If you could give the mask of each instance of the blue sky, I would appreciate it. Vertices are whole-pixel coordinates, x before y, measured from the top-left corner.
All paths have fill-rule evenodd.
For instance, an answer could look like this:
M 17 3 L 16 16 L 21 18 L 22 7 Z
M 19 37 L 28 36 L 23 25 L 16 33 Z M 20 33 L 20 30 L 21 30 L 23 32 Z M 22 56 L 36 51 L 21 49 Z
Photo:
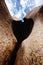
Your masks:
M 6 3 L 11 15 L 14 16 L 15 16 L 20 19 L 21 19 L 29 12 L 34 8 L 38 6 L 43 4 L 43 0 L 5 0 Z

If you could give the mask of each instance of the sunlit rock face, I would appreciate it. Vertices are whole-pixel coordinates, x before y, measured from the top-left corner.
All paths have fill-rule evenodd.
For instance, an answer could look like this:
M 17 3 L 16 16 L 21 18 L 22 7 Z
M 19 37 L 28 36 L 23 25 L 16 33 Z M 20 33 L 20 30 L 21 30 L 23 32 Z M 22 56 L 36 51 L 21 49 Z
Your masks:
M 18 51 L 17 54 L 16 59 L 14 65 L 43 65 L 43 6 L 39 6 L 41 7 L 38 7 L 34 9 L 28 14 L 27 14 L 25 18 L 28 19 L 30 18 L 33 19 L 34 24 L 30 35 L 22 42 L 21 46 Z M 29 22 L 29 21 L 28 20 L 28 22 Z M 31 22 L 31 21 L 30 20 L 30 22 Z
M 0 65 L 8 65 L 10 58 L 10 56 L 13 50 L 14 49 L 17 42 L 17 40 L 12 31 L 11 25 L 12 19 L 12 17 L 10 15 L 6 5 L 4 1 L 5 0 L 0 0 Z

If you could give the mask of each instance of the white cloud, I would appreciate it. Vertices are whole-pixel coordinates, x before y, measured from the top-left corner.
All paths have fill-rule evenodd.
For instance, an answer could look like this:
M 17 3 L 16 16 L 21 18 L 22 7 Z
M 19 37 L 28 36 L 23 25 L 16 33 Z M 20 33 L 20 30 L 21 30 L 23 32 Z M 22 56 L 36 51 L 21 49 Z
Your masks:
M 12 5 L 13 5 L 11 0 L 5 0 L 7 6 L 12 16 L 12 14 L 13 14 L 11 10 L 12 9 Z
M 43 5 L 43 0 L 35 0 L 35 6 L 38 6 Z
M 15 16 L 19 18 L 20 17 L 22 12 L 21 13 L 21 9 Z
M 23 13 L 25 17 L 26 13 L 24 10 L 26 8 L 22 8 L 24 9 L 19 10 L 15 16 L 18 18 L 22 19 L 24 17 L 21 17 L 21 16 Z
M 20 3 L 24 9 L 25 8 L 27 7 L 25 6 L 29 7 L 35 4 L 35 1 L 33 0 L 20 0 Z
M 13 6 L 12 0 L 5 0 L 7 6 L 11 15 L 13 16 L 14 14 L 12 11 L 14 4 Z
M 11 0 L 5 0 L 6 3 L 9 10 L 11 10 L 13 5 Z
M 22 11 L 20 9 L 19 12 L 17 12 L 16 16 L 15 14 L 16 17 L 21 19 L 21 17 Z
M 22 9 L 20 8 L 19 11 L 16 11 L 17 9 L 15 10 L 16 6 L 17 3 L 16 2 L 12 3 L 13 0 L 5 0 L 6 4 L 7 4 L 7 6 L 11 14 L 13 16 L 13 15 L 16 16 L 16 17 L 21 19 L 22 14 L 24 14 L 24 17 L 26 15 L 26 12 L 24 11 L 26 7 L 29 7 L 30 11 L 32 10 L 32 8 L 36 7 L 35 7 L 43 4 L 43 0 L 20 0 L 20 4 L 22 6 Z M 15 10 L 16 15 L 14 15 L 13 10 Z M 32 6 L 32 8 L 31 7 Z M 17 1 L 17 0 L 16 0 Z M 17 12 L 17 13 L 16 13 Z
M 26 0 L 20 0 L 20 3 L 22 7 L 25 7 L 26 5 Z

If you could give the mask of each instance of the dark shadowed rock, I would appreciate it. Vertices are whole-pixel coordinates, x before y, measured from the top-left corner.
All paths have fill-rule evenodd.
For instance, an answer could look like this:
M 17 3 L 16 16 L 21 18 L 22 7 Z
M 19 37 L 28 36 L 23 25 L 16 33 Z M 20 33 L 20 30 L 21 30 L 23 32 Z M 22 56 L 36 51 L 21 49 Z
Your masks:
M 10 63 L 9 61 L 10 64 L 8 65 L 14 65 L 14 64 L 16 57 L 17 53 L 21 45 L 21 42 L 29 36 L 32 30 L 34 23 L 32 19 L 31 18 L 29 19 L 24 18 L 24 21 L 26 22 L 19 21 L 21 20 L 17 21 L 13 20 L 12 23 L 12 29 L 13 33 L 17 39 L 18 43 L 15 48 L 11 56 Z M 28 23 L 28 21 L 29 21 L 29 22 Z
M 29 36 L 32 30 L 34 23 L 32 19 L 31 18 L 29 19 L 24 18 L 24 22 L 21 21 L 17 21 L 13 20 L 12 24 L 12 28 L 13 32 L 16 37 L 18 41 L 18 42 L 22 43 L 21 42 Z M 29 22 L 28 23 L 28 21 L 29 21 Z

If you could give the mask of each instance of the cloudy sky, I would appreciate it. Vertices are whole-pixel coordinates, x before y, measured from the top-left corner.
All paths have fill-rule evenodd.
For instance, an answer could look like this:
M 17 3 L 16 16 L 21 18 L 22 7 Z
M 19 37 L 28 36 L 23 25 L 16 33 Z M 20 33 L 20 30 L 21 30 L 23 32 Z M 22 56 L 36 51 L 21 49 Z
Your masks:
M 20 19 L 23 19 L 24 16 L 34 8 L 43 4 L 43 0 L 5 0 L 6 3 L 11 15 L 14 16 L 15 16 Z

